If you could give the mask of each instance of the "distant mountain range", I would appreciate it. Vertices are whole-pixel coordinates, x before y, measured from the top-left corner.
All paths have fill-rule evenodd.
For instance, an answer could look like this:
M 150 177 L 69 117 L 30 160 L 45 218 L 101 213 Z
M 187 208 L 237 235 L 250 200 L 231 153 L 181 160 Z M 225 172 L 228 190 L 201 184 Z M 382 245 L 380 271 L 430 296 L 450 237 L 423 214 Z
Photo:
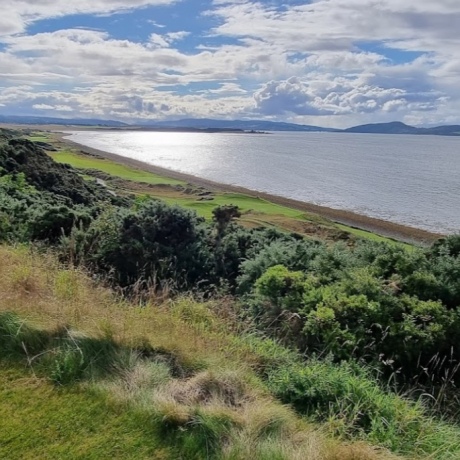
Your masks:
M 135 125 L 112 120 L 88 119 L 68 119 L 28 116 L 14 116 L 0 115 L 0 123 L 33 124 L 48 124 L 82 126 L 95 126 L 119 128 L 170 129 L 177 130 L 181 128 L 193 130 L 205 130 L 209 132 L 232 130 L 257 131 L 279 131 L 302 132 L 332 132 L 386 134 L 436 135 L 449 136 L 460 136 L 460 125 L 448 125 L 429 128 L 420 128 L 407 125 L 401 122 L 379 123 L 361 125 L 342 130 L 317 126 L 259 120 L 232 120 L 198 119 L 191 118 L 172 121 L 163 121 L 139 120 Z
M 149 122 L 144 125 L 155 127 L 191 128 L 204 129 L 208 128 L 225 129 L 235 129 L 248 131 L 252 130 L 257 131 L 284 131 L 337 132 L 342 131 L 337 129 L 318 127 L 320 126 L 303 125 L 281 122 L 276 122 L 261 120 L 227 120 L 205 119 L 180 119 L 182 120 L 155 122 Z
M 32 116 L 20 116 L 0 115 L 0 123 L 21 124 L 39 124 L 46 125 L 50 124 L 61 125 L 88 126 L 97 126 L 120 127 L 130 126 L 126 123 L 112 120 L 88 119 L 81 119 L 77 118 L 73 119 L 68 119 L 48 117 Z

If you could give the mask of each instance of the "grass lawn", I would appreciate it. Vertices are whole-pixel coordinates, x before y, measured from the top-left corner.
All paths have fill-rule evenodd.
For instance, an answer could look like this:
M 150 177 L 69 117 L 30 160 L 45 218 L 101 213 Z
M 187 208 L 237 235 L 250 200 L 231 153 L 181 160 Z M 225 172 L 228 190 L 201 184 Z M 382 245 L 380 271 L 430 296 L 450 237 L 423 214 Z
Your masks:
M 50 140 L 47 136 L 43 135 L 33 135 L 29 136 L 26 136 L 27 139 L 34 142 L 47 142 Z
M 384 237 L 372 232 L 351 227 L 341 224 L 336 224 L 337 227 L 355 236 L 362 238 L 369 239 L 374 241 L 387 243 L 394 244 L 406 247 L 408 249 L 414 249 L 414 246 L 410 244 L 391 239 L 391 238 Z
M 48 382 L 31 376 L 28 370 L 10 367 L 3 363 L 0 368 L 0 458 L 9 460 L 42 459 L 142 459 L 162 459 L 175 458 L 160 446 L 159 436 L 152 428 L 146 417 L 133 411 L 119 410 L 103 395 L 74 387 L 58 389 Z
M 206 201 L 207 200 L 199 201 L 194 197 L 174 198 L 164 198 L 165 201 L 171 204 L 177 204 L 194 210 L 200 215 L 206 218 L 211 218 L 213 209 L 218 206 L 232 204 L 238 206 L 243 213 L 249 211 L 259 213 L 279 215 L 299 219 L 305 219 L 305 213 L 294 209 L 275 204 L 257 197 L 234 193 L 222 193 L 214 195 L 214 200 Z
M 128 167 L 118 163 L 108 160 L 92 157 L 88 155 L 80 155 L 67 151 L 62 151 L 55 153 L 51 153 L 52 158 L 56 161 L 62 163 L 66 163 L 76 168 L 87 169 L 97 169 L 104 172 L 123 179 L 155 185 L 162 184 L 179 185 L 184 183 L 184 182 L 137 169 Z

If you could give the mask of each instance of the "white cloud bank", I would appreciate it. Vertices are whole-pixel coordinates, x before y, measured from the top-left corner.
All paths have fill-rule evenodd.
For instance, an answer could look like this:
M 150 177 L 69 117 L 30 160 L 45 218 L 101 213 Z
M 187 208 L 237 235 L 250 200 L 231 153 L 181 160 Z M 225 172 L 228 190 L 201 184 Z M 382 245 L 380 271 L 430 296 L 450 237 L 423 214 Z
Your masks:
M 79 2 L 39 0 L 3 0 L 5 4 L 0 21 L 0 33 L 4 48 L 0 53 L 0 104 L 5 112 L 9 107 L 24 113 L 31 109 L 49 114 L 54 111 L 69 115 L 115 117 L 123 119 L 193 116 L 230 117 L 264 117 L 335 126 L 345 126 L 361 122 L 400 120 L 413 123 L 460 123 L 460 0 L 317 0 L 300 5 L 275 7 L 273 3 L 215 0 L 203 14 L 214 21 L 213 29 L 202 32 L 202 44 L 186 52 L 180 46 L 190 38 L 190 31 L 169 30 L 152 23 L 152 31 L 145 43 L 117 39 L 106 32 L 82 29 L 60 30 L 27 35 L 27 25 L 45 18 L 60 17 L 76 13 L 95 14 L 111 14 L 149 6 L 173 4 L 173 0 L 83 0 Z M 212 36 L 214 45 L 210 46 L 206 35 Z

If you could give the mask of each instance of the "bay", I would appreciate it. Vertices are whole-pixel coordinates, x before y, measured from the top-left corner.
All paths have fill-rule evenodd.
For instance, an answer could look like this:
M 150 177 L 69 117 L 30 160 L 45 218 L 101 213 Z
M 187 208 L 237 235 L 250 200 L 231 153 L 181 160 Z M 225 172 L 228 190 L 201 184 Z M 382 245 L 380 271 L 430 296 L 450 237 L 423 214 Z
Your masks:
M 77 143 L 158 166 L 222 183 L 234 185 L 328 207 L 347 210 L 361 214 L 436 232 L 453 233 L 460 231 L 459 201 L 460 197 L 460 137 L 326 133 L 301 133 L 279 132 L 267 134 L 147 132 L 137 131 L 74 131 L 68 138 Z

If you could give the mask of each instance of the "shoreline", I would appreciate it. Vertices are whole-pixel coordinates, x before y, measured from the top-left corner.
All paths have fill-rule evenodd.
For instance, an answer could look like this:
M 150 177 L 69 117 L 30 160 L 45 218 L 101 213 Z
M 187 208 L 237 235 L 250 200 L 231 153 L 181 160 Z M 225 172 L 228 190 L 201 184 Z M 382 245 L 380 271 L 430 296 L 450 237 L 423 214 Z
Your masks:
M 125 157 L 120 155 L 86 146 L 65 138 L 70 134 L 63 130 L 53 130 L 53 134 L 63 143 L 82 152 L 101 157 L 127 166 L 146 171 L 162 176 L 186 182 L 215 191 L 235 193 L 239 193 L 260 198 L 273 203 L 320 216 L 339 224 L 374 233 L 403 242 L 411 244 L 428 244 L 446 235 L 384 220 L 367 216 L 350 211 L 331 208 L 280 196 L 258 191 L 235 185 L 229 185 L 153 165 L 142 161 Z

